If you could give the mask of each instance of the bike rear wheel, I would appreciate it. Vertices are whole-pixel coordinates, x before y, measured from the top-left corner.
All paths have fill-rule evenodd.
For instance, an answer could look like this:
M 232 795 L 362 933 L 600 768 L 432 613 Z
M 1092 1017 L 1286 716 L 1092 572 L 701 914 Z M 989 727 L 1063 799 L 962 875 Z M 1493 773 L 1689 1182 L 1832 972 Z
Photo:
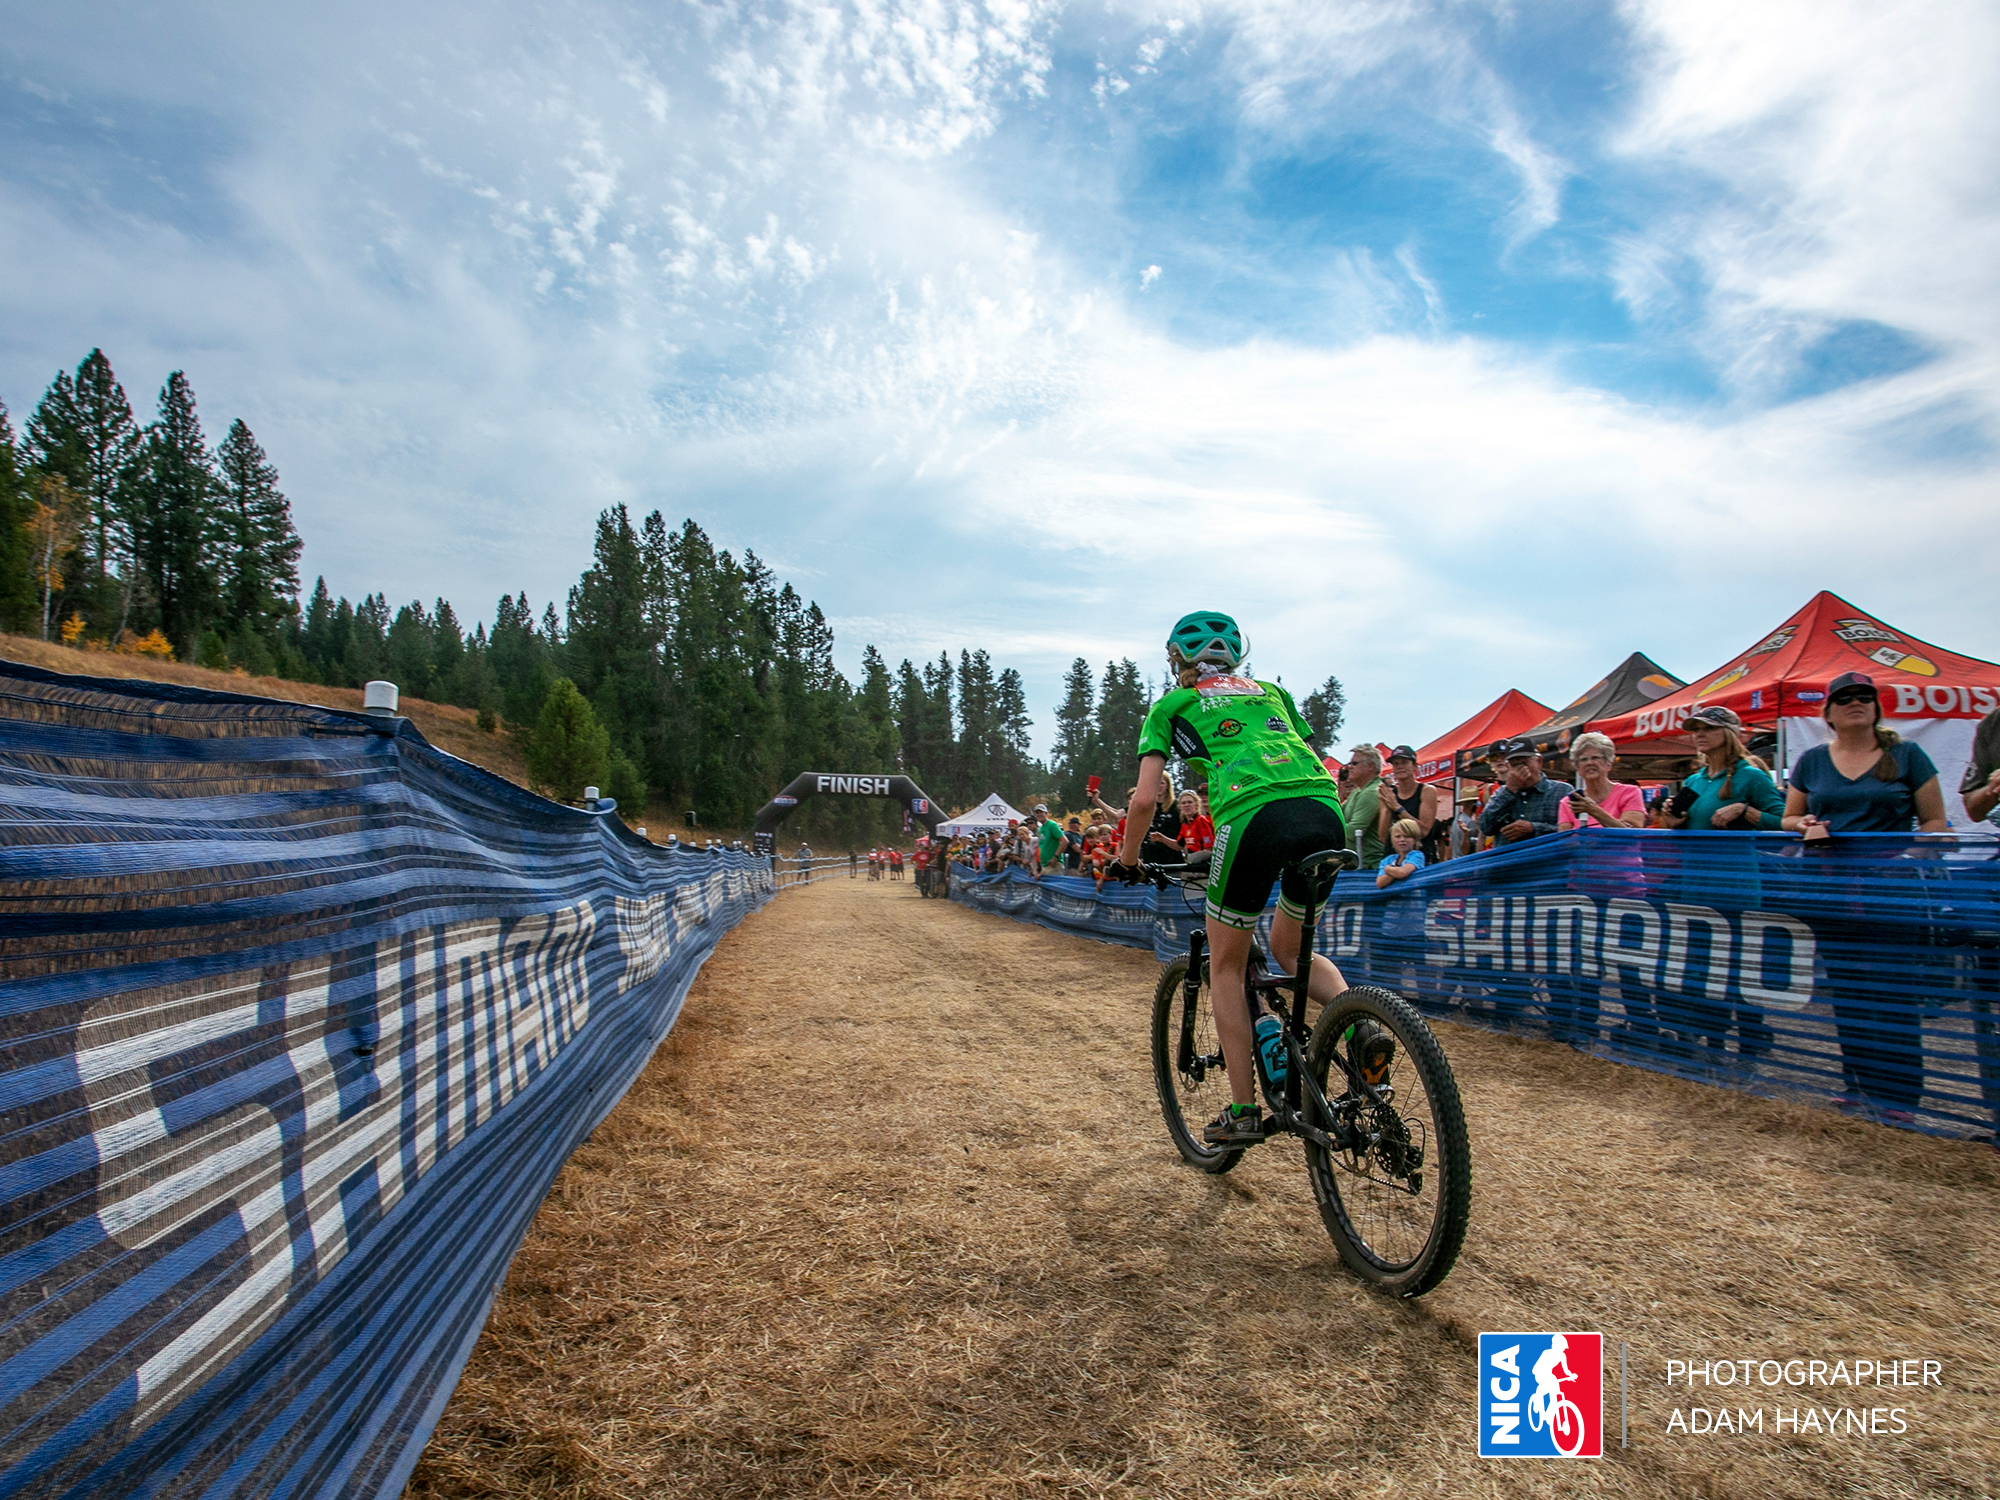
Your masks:
M 1185 1071 L 1179 1067 L 1179 1047 L 1186 1016 L 1187 955 L 1181 955 L 1166 965 L 1156 988 L 1152 1021 L 1152 1053 L 1157 1091 L 1168 1132 L 1184 1160 L 1201 1171 L 1217 1175 L 1231 1170 L 1243 1156 L 1243 1147 L 1211 1147 L 1200 1139 L 1199 1128 L 1231 1099 L 1211 1006 L 1211 994 L 1205 971 L 1194 999 L 1193 1030 L 1194 1067 Z
M 1372 987 L 1353 987 L 1325 1007 L 1313 1028 L 1307 1066 L 1339 1118 L 1361 1136 L 1352 1150 L 1334 1151 L 1308 1140 L 1305 1146 L 1307 1169 L 1322 1218 L 1344 1261 L 1356 1274 L 1400 1296 L 1417 1296 L 1437 1286 L 1450 1271 L 1463 1243 L 1471 1204 L 1469 1147 L 1459 1093 L 1444 1052 L 1422 1017 L 1398 995 Z M 1338 1058 L 1348 1057 L 1348 1031 L 1366 1019 L 1386 1029 L 1395 1040 L 1387 1101 L 1379 1104 L 1352 1090 Z

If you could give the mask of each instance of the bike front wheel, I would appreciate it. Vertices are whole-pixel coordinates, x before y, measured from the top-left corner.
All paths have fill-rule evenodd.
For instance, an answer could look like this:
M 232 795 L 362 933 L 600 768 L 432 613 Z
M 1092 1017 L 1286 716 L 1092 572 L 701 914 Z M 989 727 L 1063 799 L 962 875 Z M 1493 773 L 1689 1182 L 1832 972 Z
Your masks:
M 1353 987 L 1325 1007 L 1314 1026 L 1308 1056 L 1308 1068 L 1336 1117 L 1311 1122 L 1349 1147 L 1333 1150 L 1307 1139 L 1304 1157 L 1321 1216 L 1344 1261 L 1357 1275 L 1400 1296 L 1417 1296 L 1437 1286 L 1449 1272 L 1462 1246 L 1470 1209 L 1470 1155 L 1460 1096 L 1444 1052 L 1422 1017 L 1401 997 L 1376 987 Z M 1384 1087 L 1375 1097 L 1352 1087 L 1344 1060 L 1360 1073 L 1362 1061 L 1350 1055 L 1355 1029 L 1367 1021 L 1386 1030 L 1395 1043 Z
M 1186 985 L 1189 958 L 1182 954 L 1165 967 L 1156 986 L 1152 1022 L 1152 1055 L 1157 1091 L 1168 1132 L 1183 1160 L 1202 1171 L 1217 1175 L 1231 1170 L 1243 1156 L 1243 1147 L 1212 1147 L 1199 1138 L 1201 1125 L 1230 1101 L 1229 1085 L 1214 1024 L 1206 964 L 1192 999 L 1192 1013 Z M 1181 1046 L 1184 1033 L 1191 1037 L 1193 1055 L 1188 1068 L 1181 1067 Z
M 1585 1436 L 1582 1412 L 1575 1402 L 1567 1398 L 1562 1398 L 1551 1414 L 1549 1425 L 1552 1438 L 1559 1452 L 1566 1457 L 1574 1457 L 1581 1450 Z

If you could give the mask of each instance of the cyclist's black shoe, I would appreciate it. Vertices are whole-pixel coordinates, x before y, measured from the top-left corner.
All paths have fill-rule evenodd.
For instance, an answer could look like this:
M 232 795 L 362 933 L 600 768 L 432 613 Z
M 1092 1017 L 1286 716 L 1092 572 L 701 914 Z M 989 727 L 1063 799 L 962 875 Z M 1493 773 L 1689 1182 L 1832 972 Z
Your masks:
M 1234 1105 L 1225 1106 L 1221 1113 L 1203 1129 L 1203 1142 L 1213 1146 L 1245 1146 L 1258 1143 L 1266 1138 L 1260 1109 L 1254 1104 L 1239 1113 Z
M 1356 1023 L 1349 1033 L 1351 1061 L 1364 1082 L 1374 1088 L 1386 1083 L 1395 1053 L 1395 1039 L 1389 1031 L 1373 1020 L 1365 1018 Z

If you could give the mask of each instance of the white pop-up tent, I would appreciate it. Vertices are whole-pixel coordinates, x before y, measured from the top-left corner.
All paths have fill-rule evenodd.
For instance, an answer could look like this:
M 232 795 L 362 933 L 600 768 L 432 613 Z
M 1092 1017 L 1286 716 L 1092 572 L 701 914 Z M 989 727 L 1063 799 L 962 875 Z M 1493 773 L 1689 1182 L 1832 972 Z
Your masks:
M 1004 830 L 1010 821 L 1025 823 L 1027 818 L 1014 808 L 996 791 L 981 803 L 958 817 L 938 825 L 937 832 L 949 836 L 975 835 L 982 832 Z

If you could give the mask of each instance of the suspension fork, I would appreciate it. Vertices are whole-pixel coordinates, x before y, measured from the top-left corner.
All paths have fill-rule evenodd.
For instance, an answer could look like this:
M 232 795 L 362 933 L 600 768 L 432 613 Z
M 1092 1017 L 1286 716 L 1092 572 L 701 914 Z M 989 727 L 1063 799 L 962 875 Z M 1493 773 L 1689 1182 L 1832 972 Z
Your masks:
M 1206 930 L 1197 926 L 1190 934 L 1188 964 L 1184 980 L 1184 1001 L 1178 1051 L 1178 1069 L 1184 1075 L 1192 1070 L 1194 1063 L 1194 1026 L 1201 976 L 1206 963 Z

